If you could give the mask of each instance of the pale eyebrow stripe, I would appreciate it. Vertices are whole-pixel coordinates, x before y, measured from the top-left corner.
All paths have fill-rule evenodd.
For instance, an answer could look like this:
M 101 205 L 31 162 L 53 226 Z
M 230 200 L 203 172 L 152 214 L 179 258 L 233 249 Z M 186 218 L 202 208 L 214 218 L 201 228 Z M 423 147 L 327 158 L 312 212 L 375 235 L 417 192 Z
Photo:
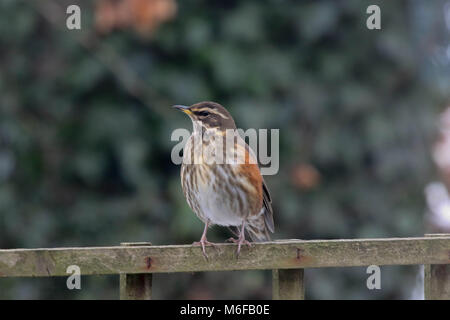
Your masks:
M 220 116 L 225 119 L 229 119 L 228 117 L 219 112 L 218 111 L 207 108 L 202 108 L 200 109 L 195 109 L 193 110 L 194 114 L 196 112 L 208 111 L 208 112 L 216 114 Z

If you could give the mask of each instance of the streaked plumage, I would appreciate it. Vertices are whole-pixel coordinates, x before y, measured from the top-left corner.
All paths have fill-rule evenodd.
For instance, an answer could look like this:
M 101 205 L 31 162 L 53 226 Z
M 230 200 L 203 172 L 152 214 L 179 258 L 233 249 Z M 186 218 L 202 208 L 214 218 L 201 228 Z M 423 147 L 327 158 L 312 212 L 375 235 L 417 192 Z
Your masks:
M 236 133 L 233 143 L 226 144 L 226 130 L 236 130 L 235 122 L 225 108 L 215 102 L 200 102 L 189 107 L 175 106 L 190 116 L 193 123 L 193 131 L 184 149 L 183 163 L 181 169 L 181 182 L 184 195 L 190 207 L 205 224 L 205 229 L 200 244 L 206 257 L 205 244 L 210 244 L 206 239 L 206 232 L 208 227 L 214 224 L 224 226 L 240 228 L 239 233 L 239 240 L 232 240 L 238 243 L 238 255 L 242 244 L 250 244 L 245 239 L 244 230 L 246 230 L 253 241 L 270 240 L 269 231 L 274 232 L 273 215 L 270 194 L 260 172 L 256 158 L 251 150 L 242 138 Z M 232 154 L 236 160 L 246 160 L 241 162 L 227 163 L 217 163 L 208 156 L 208 148 L 217 152 L 212 152 L 213 156 L 222 154 L 223 159 Z

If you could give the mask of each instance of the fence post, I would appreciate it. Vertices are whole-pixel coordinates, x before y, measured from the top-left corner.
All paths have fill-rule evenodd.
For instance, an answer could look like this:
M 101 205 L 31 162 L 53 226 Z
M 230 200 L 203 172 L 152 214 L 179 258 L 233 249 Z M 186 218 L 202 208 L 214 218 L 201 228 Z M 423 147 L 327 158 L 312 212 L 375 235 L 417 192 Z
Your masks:
M 276 269 L 272 271 L 272 292 L 273 300 L 304 300 L 304 269 Z
M 152 295 L 152 273 L 145 273 L 143 274 L 120 274 L 120 300 L 150 300 Z M 134 243 L 121 243 L 121 246 L 149 246 L 153 245 L 149 242 L 138 242 Z
M 450 264 L 443 264 L 437 265 L 424 265 L 424 298 L 427 300 L 450 300 Z M 425 234 L 426 237 L 450 237 L 450 234 Z

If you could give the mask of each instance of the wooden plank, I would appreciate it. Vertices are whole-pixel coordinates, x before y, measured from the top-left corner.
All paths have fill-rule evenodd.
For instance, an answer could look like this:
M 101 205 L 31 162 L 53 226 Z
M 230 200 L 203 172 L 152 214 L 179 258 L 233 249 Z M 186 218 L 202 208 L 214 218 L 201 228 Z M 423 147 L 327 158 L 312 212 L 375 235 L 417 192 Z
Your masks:
M 325 267 L 340 267 L 378 265 L 443 264 L 450 264 L 450 237 L 421 238 L 362 239 L 348 240 L 286 240 L 254 244 L 250 250 L 244 250 L 237 260 L 235 256 L 236 244 L 219 244 L 217 249 L 207 246 L 209 258 L 207 262 L 198 246 L 184 245 L 156 246 L 68 248 L 38 249 L 12 249 L 0 250 L 0 277 L 53 276 L 67 276 L 66 269 L 68 265 L 79 265 L 82 275 L 133 273 L 158 273 L 237 270 L 278 269 L 291 269 Z
M 430 264 L 424 265 L 424 296 L 426 300 L 450 300 L 450 264 L 444 265 Z M 440 237 L 445 236 L 444 234 L 426 234 L 425 237 Z M 445 235 L 450 237 L 450 234 Z
M 150 300 L 152 295 L 152 273 L 142 273 L 140 274 L 120 274 L 120 300 Z M 142 242 L 136 243 L 121 243 L 121 246 L 151 246 L 151 242 Z
M 152 274 L 120 274 L 120 300 L 151 300 L 152 294 Z
M 277 269 L 272 271 L 273 275 L 273 283 L 272 281 L 273 289 L 273 300 L 304 300 L 304 269 Z

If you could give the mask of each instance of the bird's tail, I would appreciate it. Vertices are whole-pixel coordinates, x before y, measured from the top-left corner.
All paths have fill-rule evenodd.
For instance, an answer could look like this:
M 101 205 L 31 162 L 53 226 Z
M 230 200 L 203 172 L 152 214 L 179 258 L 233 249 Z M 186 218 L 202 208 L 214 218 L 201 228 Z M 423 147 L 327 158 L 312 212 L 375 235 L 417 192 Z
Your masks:
M 249 219 L 247 223 L 245 228 L 248 234 L 253 242 L 270 241 L 271 239 L 269 232 L 269 230 L 264 217 L 265 216 L 261 215 L 253 219 Z

